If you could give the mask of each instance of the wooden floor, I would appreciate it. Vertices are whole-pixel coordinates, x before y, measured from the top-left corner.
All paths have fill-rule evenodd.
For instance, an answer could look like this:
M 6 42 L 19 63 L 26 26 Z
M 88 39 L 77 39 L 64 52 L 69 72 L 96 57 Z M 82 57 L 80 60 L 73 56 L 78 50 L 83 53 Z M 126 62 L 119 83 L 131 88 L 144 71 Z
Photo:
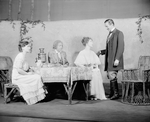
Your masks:
M 76 97 L 81 95 L 81 99 L 85 95 L 80 93 L 82 92 L 78 92 L 78 88 L 75 92 L 74 97 L 72 105 L 68 105 L 68 102 L 67 98 L 61 99 L 63 98 L 58 97 L 43 103 L 39 103 L 35 105 L 31 106 L 25 105 L 22 101 L 20 102 L 13 101 L 13 102 L 6 104 L 4 104 L 4 98 L 0 97 L 0 122 L 136 122 L 150 122 L 150 106 L 135 106 L 121 103 L 121 99 L 117 100 L 109 100 L 109 99 L 105 101 L 90 101 L 80 100 L 80 97 Z M 107 92 L 107 88 L 105 87 L 106 88 L 106 92 Z M 43 111 L 42 113 L 39 111 Z
M 35 118 L 21 117 L 16 117 L 4 116 L 0 116 L 0 122 L 83 122 L 85 121 L 80 121 L 70 120 L 66 120 L 60 119 L 62 120 L 58 119 L 59 120 L 55 119 L 46 119 L 42 118 L 44 119 L 40 118 Z

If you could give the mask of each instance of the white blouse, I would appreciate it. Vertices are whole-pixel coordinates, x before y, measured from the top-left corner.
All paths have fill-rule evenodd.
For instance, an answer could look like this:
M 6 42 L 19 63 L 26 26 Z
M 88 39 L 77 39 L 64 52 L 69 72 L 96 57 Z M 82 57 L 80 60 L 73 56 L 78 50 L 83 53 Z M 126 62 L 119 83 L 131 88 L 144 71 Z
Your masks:
M 83 49 L 85 50 L 80 51 L 74 63 L 77 65 L 93 64 L 100 65 L 101 64 L 100 60 L 97 55 L 96 55 L 94 51 L 90 50 Z

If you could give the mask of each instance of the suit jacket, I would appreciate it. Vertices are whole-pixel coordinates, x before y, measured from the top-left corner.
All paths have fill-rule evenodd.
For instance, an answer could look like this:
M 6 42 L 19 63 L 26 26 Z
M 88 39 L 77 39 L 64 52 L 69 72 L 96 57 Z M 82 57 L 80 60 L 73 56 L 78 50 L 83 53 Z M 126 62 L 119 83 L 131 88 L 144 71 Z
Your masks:
M 62 65 L 69 64 L 67 60 L 67 56 L 65 52 L 64 51 L 60 52 L 61 58 L 61 60 L 58 56 L 58 55 L 55 50 L 52 50 L 52 51 L 48 53 L 48 62 L 54 64 L 61 64 Z
M 106 46 L 106 50 L 104 50 L 100 51 L 104 54 L 105 54 L 105 67 L 104 71 L 117 71 L 123 69 L 124 69 L 123 53 L 124 51 L 124 36 L 122 32 L 116 29 L 112 32 L 112 34 L 109 39 L 108 41 L 107 39 Z M 118 66 L 114 66 L 114 62 L 117 58 L 119 61 L 119 62 Z

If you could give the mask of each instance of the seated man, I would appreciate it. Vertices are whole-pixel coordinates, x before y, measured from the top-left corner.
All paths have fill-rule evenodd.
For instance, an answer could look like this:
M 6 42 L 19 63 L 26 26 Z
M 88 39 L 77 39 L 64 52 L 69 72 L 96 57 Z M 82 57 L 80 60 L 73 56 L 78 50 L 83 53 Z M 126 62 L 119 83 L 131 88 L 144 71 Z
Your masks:
M 56 40 L 53 44 L 53 50 L 52 51 L 48 53 L 48 62 L 55 65 L 56 66 L 62 66 L 63 65 L 64 66 L 68 66 L 69 64 L 68 60 L 67 62 L 67 57 L 66 52 L 63 51 L 63 44 L 60 40 Z

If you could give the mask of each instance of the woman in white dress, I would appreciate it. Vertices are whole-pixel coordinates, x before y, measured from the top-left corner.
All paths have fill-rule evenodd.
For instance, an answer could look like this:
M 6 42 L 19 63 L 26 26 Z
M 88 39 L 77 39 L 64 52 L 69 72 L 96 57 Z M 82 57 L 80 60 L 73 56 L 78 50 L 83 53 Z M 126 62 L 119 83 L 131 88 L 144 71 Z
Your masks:
M 29 71 L 29 67 L 27 62 L 26 61 L 26 54 L 31 52 L 32 50 L 32 43 L 31 43 L 27 41 L 20 41 L 18 47 L 18 48 L 20 52 L 16 57 L 14 61 L 12 73 L 12 83 L 17 85 L 19 87 L 21 96 L 22 96 L 28 105 L 31 105 L 37 103 L 39 101 L 40 101 L 45 98 L 45 90 L 43 88 L 43 84 L 41 80 L 41 76 L 37 74 L 32 71 Z
M 86 48 L 81 51 L 80 51 L 74 63 L 78 66 L 79 66 L 83 67 L 88 66 L 92 67 L 92 78 L 90 86 L 90 95 L 94 97 L 95 100 L 100 99 L 100 100 L 104 100 L 107 99 L 105 95 L 105 93 L 103 85 L 103 81 L 101 73 L 99 68 L 98 67 L 101 63 L 98 57 L 95 53 L 95 52 L 91 50 L 91 48 L 93 45 L 93 41 L 92 39 L 88 37 L 84 37 L 82 40 L 82 43 L 85 47 Z

